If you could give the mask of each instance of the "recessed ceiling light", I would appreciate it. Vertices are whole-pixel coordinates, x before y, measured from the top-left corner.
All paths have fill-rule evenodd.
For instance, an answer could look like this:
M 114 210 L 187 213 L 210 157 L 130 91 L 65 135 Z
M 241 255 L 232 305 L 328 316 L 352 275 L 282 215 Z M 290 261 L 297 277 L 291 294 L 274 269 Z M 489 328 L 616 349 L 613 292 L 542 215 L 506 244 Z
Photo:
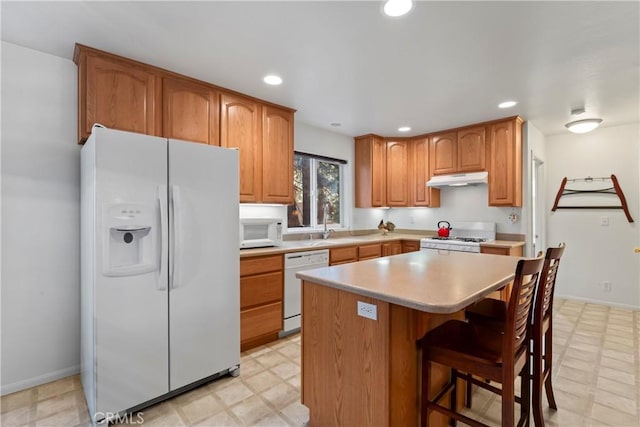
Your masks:
M 499 104 L 498 105 L 499 108 L 510 108 L 516 105 L 518 103 L 515 101 L 506 101 Z
M 566 124 L 565 125 L 569 131 L 580 134 L 589 132 L 597 128 L 602 121 L 602 119 L 596 118 L 588 119 L 574 121 Z
M 332 122 L 331 121 L 330 126 L 336 127 L 340 127 L 341 125 L 341 123 L 339 122 Z
M 412 10 L 414 4 L 412 0 L 387 0 L 383 7 L 384 14 L 390 17 L 399 17 L 404 15 L 408 13 Z
M 264 82 L 270 85 L 280 85 L 282 82 L 282 78 L 276 75 L 268 75 L 263 78 L 263 80 Z
M 400 132 L 407 132 L 411 130 L 411 127 L 405 126 L 401 127 L 399 127 L 398 130 Z

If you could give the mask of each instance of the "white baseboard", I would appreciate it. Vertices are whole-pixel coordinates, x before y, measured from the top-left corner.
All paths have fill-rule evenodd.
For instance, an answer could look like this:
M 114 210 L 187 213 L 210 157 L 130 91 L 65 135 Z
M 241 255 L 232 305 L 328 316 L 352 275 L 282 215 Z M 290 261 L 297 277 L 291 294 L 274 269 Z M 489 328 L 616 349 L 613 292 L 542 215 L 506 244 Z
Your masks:
M 51 372 L 35 377 L 13 383 L 0 386 L 0 395 L 4 396 L 5 395 L 43 384 L 69 376 L 77 374 L 80 372 L 80 365 L 76 365 L 71 367 Z
M 571 296 L 554 294 L 554 298 L 559 298 L 593 304 L 603 305 L 631 310 L 637 311 L 640 310 L 640 305 L 635 305 L 623 304 L 612 302 L 600 300 Z

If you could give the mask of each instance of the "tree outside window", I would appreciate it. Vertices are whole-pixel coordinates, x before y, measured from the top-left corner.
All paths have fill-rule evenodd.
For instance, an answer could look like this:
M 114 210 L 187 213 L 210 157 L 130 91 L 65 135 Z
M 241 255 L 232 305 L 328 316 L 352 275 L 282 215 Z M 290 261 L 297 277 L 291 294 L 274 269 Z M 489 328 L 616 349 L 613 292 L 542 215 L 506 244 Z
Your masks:
M 340 227 L 342 223 L 341 177 L 344 161 L 331 159 L 302 153 L 294 153 L 294 204 L 288 207 L 288 228 L 317 228 L 323 224 L 326 204 L 327 226 Z

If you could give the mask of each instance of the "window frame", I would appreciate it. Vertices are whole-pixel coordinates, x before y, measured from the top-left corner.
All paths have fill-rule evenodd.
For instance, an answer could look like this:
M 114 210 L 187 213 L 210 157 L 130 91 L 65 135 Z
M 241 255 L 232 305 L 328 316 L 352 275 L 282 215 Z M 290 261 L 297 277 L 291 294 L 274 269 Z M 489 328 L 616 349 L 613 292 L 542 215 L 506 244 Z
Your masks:
M 338 188 L 340 205 L 340 220 L 339 224 L 327 224 L 327 227 L 336 230 L 342 230 L 347 228 L 345 206 L 345 195 L 344 191 L 345 187 L 346 167 L 347 162 L 343 160 L 315 154 L 303 152 L 295 151 L 294 156 L 298 155 L 305 156 L 309 158 L 310 177 L 309 181 L 310 193 L 310 207 L 309 211 L 311 226 L 295 227 L 290 227 L 287 221 L 287 233 L 305 233 L 323 231 L 323 226 L 322 222 L 318 223 L 318 190 L 317 185 L 318 163 L 322 162 L 334 164 L 338 166 L 339 180 L 339 184 Z M 287 219 L 288 217 L 288 210 L 291 205 L 287 205 Z

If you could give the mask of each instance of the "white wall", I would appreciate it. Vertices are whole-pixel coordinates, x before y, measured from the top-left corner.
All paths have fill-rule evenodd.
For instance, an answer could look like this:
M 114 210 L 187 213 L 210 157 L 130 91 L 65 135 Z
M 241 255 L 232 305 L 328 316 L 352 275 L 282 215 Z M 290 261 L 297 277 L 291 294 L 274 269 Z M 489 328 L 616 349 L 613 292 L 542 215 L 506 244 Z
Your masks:
M 588 134 L 576 135 L 568 133 L 547 137 L 546 144 L 548 225 L 547 242 L 553 244 L 563 241 L 568 245 L 559 270 L 557 282 L 557 295 L 640 309 L 640 263 L 633 249 L 640 244 L 640 232 L 637 224 L 640 220 L 639 175 L 640 125 L 636 124 L 598 129 Z M 604 177 L 615 174 L 626 197 L 634 223 L 627 222 L 622 210 L 559 210 L 550 212 L 562 178 Z M 611 281 L 612 292 L 604 292 L 600 285 L 602 281 Z M 609 226 L 601 226 L 600 221 L 603 216 L 609 217 Z M 613 203 L 618 203 L 617 196 L 608 196 Z M 600 188 L 598 184 L 593 184 L 594 188 Z
M 72 61 L 2 42 L 2 241 L 1 390 L 3 394 L 75 373 L 79 368 L 79 147 L 76 143 L 76 68 Z
M 525 230 L 521 220 L 511 224 L 508 217 L 513 210 L 520 219 L 523 208 L 488 207 L 488 189 L 487 184 L 461 187 L 446 187 L 441 189 L 441 208 L 391 208 L 388 212 L 388 219 L 394 223 L 398 228 L 407 229 L 421 229 L 436 230 L 437 221 L 445 220 L 450 222 L 469 221 L 496 222 L 498 233 L 507 233 L 524 234 Z

